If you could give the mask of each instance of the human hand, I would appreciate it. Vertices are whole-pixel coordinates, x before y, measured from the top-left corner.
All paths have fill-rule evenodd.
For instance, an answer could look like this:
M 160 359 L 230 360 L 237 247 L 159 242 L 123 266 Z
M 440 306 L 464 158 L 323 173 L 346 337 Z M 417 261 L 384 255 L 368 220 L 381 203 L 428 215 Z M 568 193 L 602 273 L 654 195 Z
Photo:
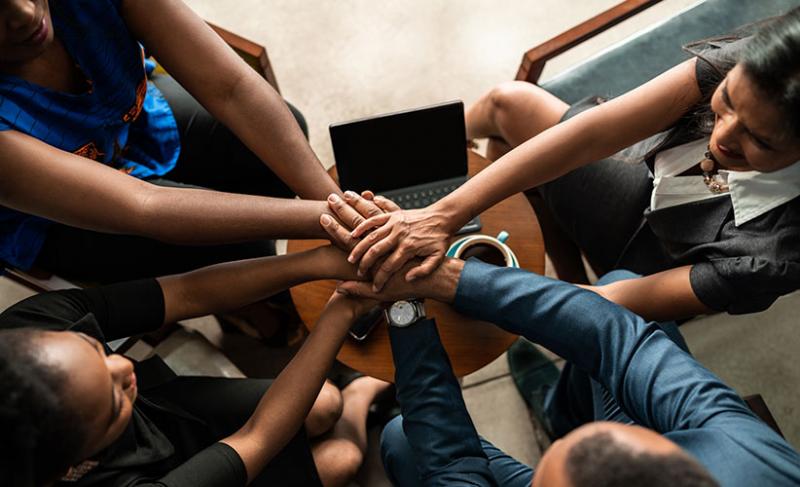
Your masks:
M 354 321 L 368 312 L 378 305 L 379 301 L 354 295 L 348 295 L 334 291 L 325 307 L 320 317 L 319 323 L 330 321 L 336 322 L 349 329 Z
M 455 297 L 458 284 L 464 264 L 463 260 L 450 258 L 445 260 L 442 265 L 437 268 L 429 275 L 410 282 L 403 277 L 406 271 L 419 264 L 419 261 L 411 261 L 399 272 L 390 277 L 386 284 L 380 292 L 375 292 L 372 286 L 367 282 L 348 281 L 340 284 L 337 288 L 337 292 L 353 297 L 365 298 L 382 302 L 391 302 L 399 300 L 415 298 L 430 298 L 445 303 L 452 303 Z
M 410 268 L 403 274 L 408 282 L 428 275 L 440 265 L 446 254 L 449 238 L 453 232 L 448 218 L 443 214 L 430 207 L 425 209 L 411 210 L 402 210 L 370 217 L 355 227 L 351 234 L 354 239 L 362 238 L 352 249 L 348 258 L 350 262 L 359 264 L 359 274 L 366 275 L 372 268 L 374 273 L 373 277 L 374 291 L 380 291 L 390 277 L 415 258 L 423 259 L 417 265 Z M 375 269 L 374 267 L 380 260 L 384 261 Z
M 353 191 L 346 191 L 343 198 L 336 194 L 328 195 L 328 205 L 335 217 L 328 214 L 321 214 L 320 223 L 329 235 L 331 242 L 346 251 L 352 250 L 359 241 L 351 235 L 351 230 L 359 225 L 368 218 L 389 212 L 396 211 L 400 209 L 396 204 L 384 197 L 376 196 L 370 191 L 364 191 L 360 196 Z

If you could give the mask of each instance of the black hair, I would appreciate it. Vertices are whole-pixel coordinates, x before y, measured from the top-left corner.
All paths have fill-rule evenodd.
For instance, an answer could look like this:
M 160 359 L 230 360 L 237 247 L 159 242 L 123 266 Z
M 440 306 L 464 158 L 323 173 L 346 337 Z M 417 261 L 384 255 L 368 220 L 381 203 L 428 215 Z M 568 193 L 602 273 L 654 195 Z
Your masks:
M 735 65 L 740 63 L 748 77 L 762 94 L 779 108 L 793 137 L 800 138 L 800 58 L 797 54 L 800 50 L 800 7 L 796 7 L 783 15 L 769 18 L 743 26 L 728 34 L 696 41 L 683 46 L 684 50 L 708 65 L 712 71 L 709 79 L 704 80 L 704 97 L 688 110 L 656 145 L 648 151 L 644 158 L 651 159 L 660 151 L 678 142 L 706 137 L 713 131 L 715 116 L 710 107 L 711 98 L 716 88 Z M 736 41 L 747 37 L 746 45 L 740 51 L 727 56 L 715 56 L 710 54 L 712 46 Z
M 800 138 L 800 7 L 798 7 L 762 26 L 757 33 L 748 43 L 740 59 L 740 63 L 744 71 L 760 92 L 779 108 L 793 137 Z
M 65 372 L 44 363 L 37 351 L 36 342 L 42 331 L 27 329 L 0 331 L 0 435 L 0 477 L 5 481 L 4 485 L 24 487 L 39 486 L 55 480 L 71 466 L 80 462 L 88 440 L 81 416 L 64 405 L 62 400 L 64 396 Z
M 654 454 L 642 452 L 635 452 L 628 446 L 619 442 L 609 432 L 598 432 L 584 439 L 572 446 L 567 455 L 565 466 L 567 476 L 572 487 L 637 487 L 641 486 L 654 487 L 720 487 L 708 471 L 695 460 L 682 452 L 663 454 Z

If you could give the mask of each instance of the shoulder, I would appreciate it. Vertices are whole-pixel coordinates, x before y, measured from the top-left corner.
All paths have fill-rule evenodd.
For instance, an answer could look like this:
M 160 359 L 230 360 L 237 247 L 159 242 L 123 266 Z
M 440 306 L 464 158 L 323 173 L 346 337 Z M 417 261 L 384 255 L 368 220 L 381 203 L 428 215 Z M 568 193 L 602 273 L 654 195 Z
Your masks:
M 0 314 L 0 329 L 32 328 L 57 331 L 69 328 L 86 317 L 89 312 L 86 302 L 87 298 L 82 290 L 73 289 L 69 290 L 50 292 L 34 295 L 15 304 Z

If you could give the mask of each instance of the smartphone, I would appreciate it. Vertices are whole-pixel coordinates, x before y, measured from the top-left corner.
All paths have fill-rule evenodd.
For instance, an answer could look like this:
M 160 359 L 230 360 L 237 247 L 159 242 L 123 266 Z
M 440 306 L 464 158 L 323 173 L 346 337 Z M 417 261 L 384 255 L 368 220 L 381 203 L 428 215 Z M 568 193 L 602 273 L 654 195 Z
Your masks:
M 368 312 L 360 317 L 354 322 L 349 331 L 350 336 L 357 341 L 363 341 L 375 327 L 384 320 L 384 312 L 382 306 L 376 306 Z

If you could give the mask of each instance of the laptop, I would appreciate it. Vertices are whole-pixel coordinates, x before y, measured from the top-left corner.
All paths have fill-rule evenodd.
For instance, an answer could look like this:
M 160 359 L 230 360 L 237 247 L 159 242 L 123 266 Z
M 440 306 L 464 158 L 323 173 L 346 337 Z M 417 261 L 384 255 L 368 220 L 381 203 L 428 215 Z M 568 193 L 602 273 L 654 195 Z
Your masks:
M 374 116 L 342 123 L 332 124 L 329 128 L 341 189 L 359 192 L 369 190 L 390 199 L 404 209 L 413 209 L 427 207 L 452 192 L 466 181 L 468 168 L 467 161 L 464 107 L 460 100 L 393 113 Z M 459 234 L 481 230 L 480 219 L 476 217 L 459 230 Z

